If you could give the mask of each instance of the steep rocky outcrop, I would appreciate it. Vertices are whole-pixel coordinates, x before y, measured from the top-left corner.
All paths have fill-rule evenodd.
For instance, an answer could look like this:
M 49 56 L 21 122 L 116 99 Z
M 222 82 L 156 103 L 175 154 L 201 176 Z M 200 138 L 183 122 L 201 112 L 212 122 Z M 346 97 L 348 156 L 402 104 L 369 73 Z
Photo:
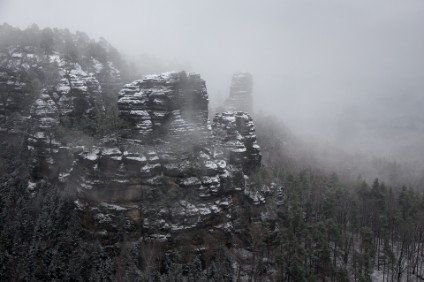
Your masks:
M 70 61 L 58 52 L 53 51 L 49 54 L 43 54 L 40 49 L 33 46 L 12 46 L 0 53 L 0 125 L 1 139 L 8 144 L 26 144 L 31 157 L 31 175 L 32 181 L 45 177 L 57 177 L 60 172 L 70 166 L 69 147 L 75 145 L 66 143 L 57 133 L 57 129 L 61 126 L 70 127 L 81 122 L 82 118 L 94 120 L 97 111 L 104 111 L 104 95 L 101 84 L 97 77 L 105 73 L 105 66 L 93 58 L 86 62 L 86 67 L 96 72 L 85 71 L 79 63 Z M 119 71 L 108 61 L 107 70 L 109 74 L 115 81 L 119 80 Z M 30 183 L 31 190 L 36 184 Z
M 103 111 L 104 107 L 101 86 L 94 73 L 88 73 L 84 71 L 78 63 L 70 63 L 66 62 L 58 55 L 49 56 L 49 60 L 58 65 L 58 72 L 62 77 L 59 82 L 48 90 L 44 88 L 40 98 L 36 100 L 32 108 L 30 119 L 31 126 L 29 132 L 28 145 L 28 149 L 33 152 L 35 158 L 32 175 L 35 177 L 57 177 L 61 171 L 65 171 L 70 165 L 72 161 L 70 147 L 75 147 L 76 144 L 68 144 L 60 140 L 57 131 L 58 124 L 67 127 L 80 123 L 83 118 L 90 120 L 94 119 L 96 114 L 95 111 Z
M 199 135 L 205 135 L 208 130 L 208 98 L 205 83 L 198 74 L 187 74 L 184 72 L 176 72 L 157 75 L 151 75 L 147 76 L 142 80 L 135 81 L 126 85 L 120 92 L 118 103 L 119 110 L 122 118 L 128 121 L 132 126 L 127 132 L 126 137 L 149 143 L 161 141 L 167 142 L 169 137 L 174 142 L 189 135 L 193 139 L 195 130 Z
M 233 74 L 230 89 L 229 97 L 226 101 L 224 108 L 225 107 L 227 111 L 243 111 L 248 113 L 252 113 L 252 92 L 253 82 L 252 75 L 249 73 L 243 72 Z
M 60 123 L 58 110 L 55 102 L 51 98 L 45 90 L 41 95 L 41 97 L 34 102 L 31 108 L 30 117 L 30 127 L 27 142 L 29 151 L 33 153 L 33 158 L 32 162 L 33 166 L 33 176 L 39 176 L 43 175 L 47 176 L 55 174 L 57 162 L 55 161 L 59 153 L 59 149 L 64 149 L 56 138 L 55 133 L 55 127 Z
M 121 240 L 119 230 L 125 229 L 135 239 L 141 236 L 157 240 L 171 240 L 174 234 L 203 227 L 213 230 L 230 231 L 237 225 L 237 216 L 234 212 L 235 199 L 246 196 L 260 204 L 250 190 L 247 179 L 250 171 L 260 166 L 261 156 L 255 137 L 253 121 L 246 112 L 226 112 L 215 116 L 212 126 L 208 118 L 208 95 L 205 82 L 197 73 L 173 72 L 148 76 L 125 85 L 119 92 L 117 104 L 120 117 L 126 124 L 119 132 L 113 132 L 92 146 L 83 146 L 62 136 L 64 131 L 71 130 L 82 121 L 95 119 L 97 111 L 103 111 L 104 91 L 97 73 L 87 71 L 101 69 L 101 64 L 92 58 L 90 68 L 65 59 L 58 52 L 44 55 L 33 48 L 9 48 L 7 56 L 3 54 L 2 61 L 3 70 L 0 74 L 1 95 L 0 112 L 0 126 L 4 137 L 19 133 L 20 139 L 28 150 L 30 159 L 28 189 L 34 195 L 44 178 L 76 190 L 78 197 L 76 205 L 84 214 L 88 214 L 87 231 L 97 233 L 107 244 Z M 38 69 L 51 79 L 38 84 L 25 76 L 33 69 Z
M 89 73 L 83 70 L 81 66 L 77 63 L 71 63 L 66 61 L 58 55 L 51 55 L 49 58 L 50 62 L 57 64 L 59 73 L 61 77 L 59 81 L 49 92 L 49 94 L 56 104 L 61 117 L 80 118 L 83 116 L 93 116 L 94 114 L 96 103 L 102 108 L 102 89 L 100 83 L 96 78 L 95 73 Z
M 232 214 L 233 198 L 241 196 L 246 188 L 247 173 L 260 165 L 261 158 L 254 131 L 253 121 L 248 114 L 241 112 L 233 113 L 227 112 L 216 116 L 213 125 L 213 132 L 208 119 L 208 98 L 205 83 L 198 74 L 187 74 L 183 71 L 157 75 L 151 75 L 126 85 L 120 92 L 118 103 L 121 117 L 128 122 L 128 126 L 122 130 L 121 134 L 105 138 L 98 146 L 84 149 L 76 155 L 77 159 L 68 177 L 79 191 L 78 207 L 92 214 L 93 224 L 98 232 L 107 240 L 117 240 L 115 231 L 124 223 L 124 228 L 135 236 L 140 236 L 140 229 L 146 238 L 168 240 L 176 233 L 202 227 L 221 230 L 230 230 L 234 219 Z
M 54 103 L 57 111 L 60 116 L 66 116 L 74 118 L 79 118 L 84 115 L 88 116 L 93 114 L 96 102 L 101 103 L 102 99 L 101 95 L 102 91 L 99 81 L 96 78 L 96 74 L 84 71 L 79 63 L 66 61 L 59 53 L 55 53 L 48 55 L 42 55 L 36 48 L 29 46 L 23 47 L 17 46 L 8 48 L 6 53 L 0 53 L 0 101 L 0 128 L 4 131 L 15 131 L 20 129 L 13 121 L 17 119 L 17 115 L 28 118 L 30 113 L 31 105 L 38 99 L 46 99 L 42 97 L 48 94 Z
M 256 141 L 255 129 L 253 121 L 250 115 L 244 112 L 226 112 L 215 115 L 212 125 L 213 133 L 218 142 L 224 149 L 230 162 L 234 164 L 241 164 L 246 172 L 260 166 L 261 159 L 260 148 Z
M 260 197 L 249 188 L 248 173 L 260 166 L 261 158 L 252 118 L 245 112 L 226 112 L 215 116 L 212 126 L 208 118 L 208 95 L 205 82 L 198 73 L 172 72 L 148 76 L 125 85 L 119 92 L 116 103 L 123 126 L 100 139 L 92 139 L 90 147 L 65 136 L 69 130 L 80 130 L 83 125 L 94 121 L 98 112 L 104 111 L 105 92 L 119 77 L 119 72 L 111 62 L 102 62 L 83 53 L 80 58 L 68 48 L 73 46 L 72 42 L 67 44 L 64 52 L 19 46 L 9 47 L 6 52 L 0 52 L 1 65 L 0 78 L 0 128 L 9 141 L 10 135 L 17 134 L 28 154 L 29 164 L 28 191 L 35 195 L 42 183 L 53 183 L 76 192 L 76 207 L 84 214 L 86 231 L 97 234 L 108 244 L 121 240 L 122 230 L 135 239 L 140 237 L 167 241 L 184 231 L 203 228 L 228 232 L 238 225 L 235 204 L 244 197 L 255 204 L 261 204 Z M 240 86 L 234 81 L 234 98 L 243 91 L 245 79 L 238 78 Z

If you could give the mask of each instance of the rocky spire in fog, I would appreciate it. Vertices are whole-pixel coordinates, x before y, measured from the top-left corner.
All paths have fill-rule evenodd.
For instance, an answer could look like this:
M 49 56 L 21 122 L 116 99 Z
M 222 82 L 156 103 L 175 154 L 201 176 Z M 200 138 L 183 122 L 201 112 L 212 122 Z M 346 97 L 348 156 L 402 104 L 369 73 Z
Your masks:
M 230 90 L 230 95 L 225 104 L 226 110 L 231 111 L 242 111 L 252 113 L 252 87 L 253 83 L 252 74 L 244 72 L 241 72 L 233 74 Z
M 121 118 L 128 121 L 119 138 L 114 135 L 108 136 L 95 146 L 87 147 L 75 154 L 76 159 L 66 182 L 77 190 L 78 194 L 77 206 L 92 216 L 94 224 L 103 230 L 103 237 L 108 240 L 116 240 L 116 226 L 124 218 L 127 225 L 127 232 L 135 234 L 141 228 L 151 240 L 167 241 L 180 232 L 207 227 L 221 231 L 231 230 L 232 226 L 224 224 L 235 217 L 231 209 L 237 202 L 232 199 L 239 198 L 241 190 L 245 196 L 256 205 L 263 204 L 265 200 L 256 192 L 251 192 L 248 181 L 250 172 L 261 166 L 261 154 L 256 139 L 254 124 L 249 114 L 240 111 L 220 113 L 214 117 L 212 125 L 208 119 L 208 96 L 205 82 L 198 74 L 181 72 L 172 72 L 149 76 L 125 85 L 119 94 L 118 107 Z

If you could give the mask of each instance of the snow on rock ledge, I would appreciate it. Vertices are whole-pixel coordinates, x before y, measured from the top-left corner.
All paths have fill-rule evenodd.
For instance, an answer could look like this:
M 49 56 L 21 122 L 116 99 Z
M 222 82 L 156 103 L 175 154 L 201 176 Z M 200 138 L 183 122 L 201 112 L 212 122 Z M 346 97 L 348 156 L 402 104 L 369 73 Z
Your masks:
M 105 138 L 103 143 L 76 153 L 76 161 L 69 178 L 78 191 L 80 203 L 84 203 L 99 229 L 105 230 L 104 236 L 112 236 L 120 219 L 125 218 L 129 230 L 143 230 L 145 236 L 152 238 L 168 238 L 170 234 L 203 227 L 228 229 L 231 224 L 227 224 L 232 218 L 233 197 L 245 197 L 249 202 L 254 195 L 246 192 L 246 174 L 260 166 L 261 157 L 255 134 L 255 130 L 251 116 L 244 112 L 227 112 L 216 115 L 211 126 L 208 117 L 208 96 L 205 83 L 198 74 L 188 74 L 184 72 L 173 72 L 156 75 L 150 75 L 126 85 L 119 93 L 118 106 L 121 117 L 129 123 L 116 137 Z M 256 204 L 263 204 L 259 199 Z M 113 210 L 114 205 L 120 207 Z

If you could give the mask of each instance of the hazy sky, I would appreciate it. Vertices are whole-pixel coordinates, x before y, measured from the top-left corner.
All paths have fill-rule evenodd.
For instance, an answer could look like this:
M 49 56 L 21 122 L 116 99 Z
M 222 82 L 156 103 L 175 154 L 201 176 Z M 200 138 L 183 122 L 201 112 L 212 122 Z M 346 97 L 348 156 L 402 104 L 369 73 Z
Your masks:
M 413 93 L 424 93 L 424 1 L 420 0 L 332 0 L 255 1 L 241 0 L 173 0 L 165 1 L 157 0 L 145 1 L 69 0 L 65 1 L 51 0 L 0 0 L 0 21 L 23 28 L 35 23 L 42 27 L 65 27 L 73 31 L 80 30 L 95 38 L 104 37 L 121 51 L 133 56 L 145 53 L 169 60 L 189 63 L 190 70 L 199 72 L 206 81 L 211 99 L 216 101 L 227 96 L 231 74 L 240 70 L 249 71 L 254 75 L 255 109 L 277 114 L 293 129 L 305 133 L 321 133 L 320 137 L 342 138 L 348 136 L 354 139 L 364 126 L 355 121 L 375 110 L 386 113 L 387 108 L 378 106 L 386 96 L 396 96 Z

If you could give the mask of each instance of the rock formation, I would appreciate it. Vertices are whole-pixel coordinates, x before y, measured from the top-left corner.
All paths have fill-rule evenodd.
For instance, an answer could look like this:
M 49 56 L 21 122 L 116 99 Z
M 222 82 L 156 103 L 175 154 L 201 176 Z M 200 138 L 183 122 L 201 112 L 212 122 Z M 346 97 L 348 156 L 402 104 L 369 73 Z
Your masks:
M 164 134 L 168 134 L 170 139 L 178 140 L 189 135 L 194 138 L 194 130 L 200 135 L 204 135 L 208 129 L 208 98 L 205 83 L 198 74 L 187 74 L 184 72 L 175 72 L 158 75 L 151 75 L 147 76 L 142 80 L 135 81 L 126 85 L 120 92 L 118 103 L 119 110 L 122 118 L 128 121 L 132 126 L 127 133 L 126 137 L 149 143 L 168 140 Z
M 246 188 L 246 173 L 259 166 L 261 158 L 255 135 L 252 118 L 244 112 L 218 114 L 213 121 L 213 135 L 208 119 L 208 97 L 204 81 L 196 74 L 187 74 L 183 71 L 158 75 L 151 75 L 126 85 L 120 92 L 118 103 L 121 117 L 127 121 L 128 125 L 119 136 L 113 136 L 103 139 L 102 143 L 95 147 L 86 148 L 76 155 L 76 160 L 68 178 L 78 190 L 79 194 L 78 206 L 92 214 L 93 222 L 99 233 L 107 240 L 118 240 L 114 231 L 124 221 L 126 230 L 135 236 L 135 230 L 143 230 L 145 237 L 161 240 L 168 240 L 175 233 L 195 228 L 206 227 L 220 230 L 231 228 L 233 220 L 231 210 L 233 198 Z
M 215 138 L 217 138 L 219 144 L 225 149 L 227 156 L 231 163 L 236 164 L 241 164 L 246 172 L 259 166 L 260 166 L 261 159 L 260 148 L 256 141 L 255 128 L 252 119 L 249 114 L 242 112 L 225 112 L 220 114 L 216 114 L 213 121 L 212 127 Z
M 29 151 L 33 152 L 33 175 L 37 175 L 39 176 L 44 175 L 46 176 L 54 174 L 56 162 L 55 161 L 61 147 L 60 141 L 56 140 L 55 132 L 55 128 L 59 123 L 59 113 L 56 104 L 47 93 L 47 91 L 44 91 L 39 99 L 34 102 L 31 109 L 30 127 L 27 142 Z
M 246 180 L 253 169 L 260 166 L 261 156 L 256 140 L 252 118 L 245 112 L 226 112 L 215 116 L 212 126 L 208 118 L 208 95 L 204 80 L 196 73 L 174 72 L 148 76 L 125 85 L 119 93 L 117 104 L 120 116 L 126 125 L 120 132 L 111 132 L 93 146 L 82 146 L 63 137 L 58 129 L 69 130 L 83 120 L 94 120 L 97 111 L 102 111 L 104 94 L 96 73 L 87 72 L 79 63 L 67 61 L 59 54 L 42 55 L 32 48 L 9 48 L 9 53 L 1 58 L 0 84 L 1 88 L 0 115 L 0 128 L 3 137 L 18 134 L 28 150 L 30 161 L 28 187 L 29 192 L 36 193 L 40 182 L 44 179 L 75 190 L 77 195 L 76 206 L 83 213 L 88 215 L 86 224 L 87 230 L 100 236 L 106 244 L 119 241 L 122 234 L 118 230 L 125 230 L 136 239 L 141 236 L 155 240 L 172 240 L 173 234 L 204 227 L 213 230 L 229 231 L 233 228 L 237 218 L 233 210 L 236 200 L 246 196 L 257 204 L 261 203 L 257 195 L 249 190 Z M 51 81 L 38 88 L 25 75 L 36 68 L 46 72 L 41 75 L 52 77 Z M 91 69 L 97 70 L 99 63 L 93 60 Z M 233 86 L 235 92 L 242 92 L 242 87 Z
M 36 46 L 9 46 L 5 51 L 0 52 L 0 139 L 8 144 L 26 144 L 31 158 L 30 166 L 32 181 L 45 177 L 56 178 L 60 172 L 68 169 L 73 160 L 69 155 L 69 148 L 75 145 L 67 143 L 58 136 L 58 126 L 70 127 L 81 122 L 83 118 L 90 120 L 94 120 L 96 110 L 100 111 L 104 110 L 102 86 L 97 77 L 105 73 L 105 66 L 93 58 L 86 63 L 86 67 L 96 72 L 85 71 L 79 63 L 67 60 L 59 53 L 54 51 L 47 55 L 42 53 Z M 107 62 L 107 71 L 115 82 L 119 79 L 119 72 L 111 62 Z M 36 185 L 31 181 L 28 187 L 32 190 Z
M 252 75 L 249 73 L 242 72 L 233 74 L 230 89 L 230 94 L 225 104 L 226 111 L 243 111 L 248 113 L 252 113 L 252 90 L 253 82 Z
M 122 246 L 150 245 L 173 251 L 179 248 L 192 248 L 192 235 L 210 234 L 229 237 L 243 227 L 242 207 L 258 206 L 263 209 L 264 197 L 249 183 L 249 174 L 260 165 L 260 152 L 256 143 L 253 123 L 249 115 L 243 112 L 227 112 L 216 116 L 212 126 L 208 118 L 208 95 L 204 80 L 196 73 L 174 72 L 147 76 L 114 90 L 120 75 L 109 59 L 121 66 L 118 55 L 80 34 L 72 35 L 68 31 L 45 30 L 40 33 L 35 27 L 31 32 L 40 37 L 41 42 L 22 40 L 20 35 L 7 37 L 0 26 L 0 37 L 10 41 L 0 44 L 0 176 L 4 181 L 1 186 L 4 196 L 1 200 L 2 219 L 8 227 L 2 229 L 2 238 L 15 238 L 4 244 L 15 255 L 19 244 L 23 246 L 21 254 L 30 253 L 24 260 L 31 263 L 49 260 L 56 255 L 80 258 L 81 250 L 89 252 L 96 249 L 109 253 L 115 259 Z M 54 272 L 75 273 L 59 265 L 46 262 Z M 40 263 L 38 279 L 46 280 L 46 269 Z M 74 263 L 61 257 L 57 262 L 70 266 Z M 28 276 L 11 279 L 6 280 L 33 279 Z M 24 46 L 31 41 L 35 46 Z M 197 246 L 207 241 L 199 240 Z
M 96 99 L 100 102 L 101 86 L 94 73 L 86 73 L 78 63 L 71 63 L 67 61 L 57 53 L 50 55 L 40 55 L 35 48 L 29 46 L 23 47 L 17 46 L 15 47 L 10 47 L 7 54 L 0 53 L 0 101 L 0 129 L 6 131 L 19 130 L 12 121 L 17 119 L 17 115 L 28 118 L 30 113 L 31 104 L 39 98 L 43 100 L 47 94 L 54 103 L 55 109 L 62 116 L 66 116 L 78 118 L 84 115 L 89 115 L 93 113 Z M 50 77 L 59 77 L 59 81 L 48 85 L 46 81 L 42 82 L 39 78 Z M 49 86 L 45 89 L 38 89 L 43 84 Z

